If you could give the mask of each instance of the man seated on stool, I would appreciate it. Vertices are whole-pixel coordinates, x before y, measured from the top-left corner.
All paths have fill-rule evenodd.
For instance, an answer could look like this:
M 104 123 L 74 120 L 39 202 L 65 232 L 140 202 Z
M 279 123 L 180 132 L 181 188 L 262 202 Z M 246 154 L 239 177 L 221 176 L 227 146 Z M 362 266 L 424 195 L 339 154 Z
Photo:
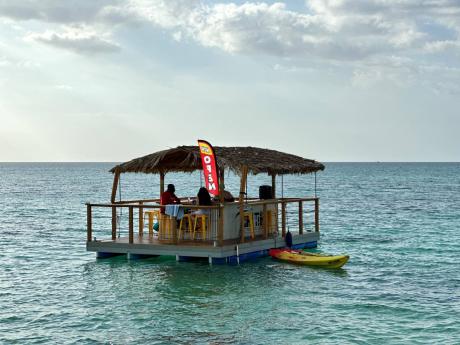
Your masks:
M 172 183 L 167 185 L 167 190 L 161 194 L 160 201 L 160 205 L 179 204 L 181 203 L 179 198 L 175 195 L 175 187 Z M 161 209 L 161 213 L 163 214 L 165 213 L 165 209 L 163 206 Z
M 234 202 L 235 200 L 235 199 L 231 193 L 229 191 L 225 190 L 225 185 L 222 185 L 223 194 L 223 198 L 225 202 Z M 220 200 L 219 196 L 215 196 L 217 197 L 214 197 L 214 201 L 218 201 Z

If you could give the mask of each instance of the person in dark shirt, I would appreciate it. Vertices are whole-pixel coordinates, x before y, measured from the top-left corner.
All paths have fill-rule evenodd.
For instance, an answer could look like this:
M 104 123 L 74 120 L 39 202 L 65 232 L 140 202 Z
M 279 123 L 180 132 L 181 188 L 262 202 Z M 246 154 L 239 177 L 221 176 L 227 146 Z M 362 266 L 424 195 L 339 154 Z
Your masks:
M 180 204 L 181 203 L 179 198 L 175 195 L 175 186 L 172 184 L 168 184 L 167 189 L 166 191 L 161 194 L 160 201 L 160 205 L 176 204 Z M 163 214 L 165 213 L 165 209 L 163 206 L 161 209 L 161 213 Z
M 203 187 L 201 187 L 197 195 L 198 205 L 203 206 L 211 206 L 212 202 L 211 197 L 207 189 Z M 208 209 L 199 209 L 191 213 L 194 215 L 208 215 L 210 214 L 210 210 Z
M 197 195 L 198 200 L 198 204 L 204 206 L 208 206 L 212 205 L 211 197 L 207 189 L 203 187 L 201 187 Z

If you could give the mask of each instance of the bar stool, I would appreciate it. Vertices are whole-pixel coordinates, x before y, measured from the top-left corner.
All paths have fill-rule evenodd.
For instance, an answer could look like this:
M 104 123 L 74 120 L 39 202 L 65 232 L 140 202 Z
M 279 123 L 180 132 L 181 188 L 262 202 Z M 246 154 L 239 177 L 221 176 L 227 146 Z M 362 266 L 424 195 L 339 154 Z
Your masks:
M 267 235 L 269 235 L 273 233 L 272 222 L 272 212 L 271 210 L 267 210 L 266 213 L 266 218 L 268 218 L 264 221 L 267 221 L 267 225 L 268 233 Z
M 198 232 L 196 231 L 201 232 L 201 238 L 203 241 L 206 237 L 206 233 L 207 227 L 208 216 L 204 214 L 198 214 L 200 215 L 195 215 L 194 228 L 193 226 L 192 240 L 196 239 L 195 238 L 195 233 Z M 201 224 L 199 230 L 197 230 L 198 221 L 199 219 L 201 220 Z
M 243 214 L 243 225 L 247 217 L 249 221 L 250 235 L 253 240 L 255 238 L 254 225 L 254 217 L 253 212 L 248 211 L 244 211 Z
M 183 235 L 182 238 L 183 240 L 185 236 L 185 232 L 189 232 L 189 234 L 192 234 L 194 227 L 193 229 L 192 222 L 192 215 L 190 214 L 185 214 L 181 219 L 180 221 L 178 238 L 181 239 L 181 235 Z M 185 226 L 185 224 L 187 221 L 187 226 Z M 183 227 L 183 223 L 184 225 L 184 230 Z M 184 231 L 183 233 L 181 232 Z
M 158 238 L 162 240 L 171 240 L 173 237 L 173 232 L 172 228 L 173 224 L 176 220 L 176 219 L 167 215 L 161 213 L 160 217 L 160 221 L 159 234 Z
M 153 227 L 155 217 L 156 219 L 159 223 L 160 217 L 160 210 L 148 210 L 144 212 L 143 220 L 145 221 L 145 217 L 148 216 L 149 224 L 148 226 L 149 230 L 149 235 L 152 236 L 153 236 Z

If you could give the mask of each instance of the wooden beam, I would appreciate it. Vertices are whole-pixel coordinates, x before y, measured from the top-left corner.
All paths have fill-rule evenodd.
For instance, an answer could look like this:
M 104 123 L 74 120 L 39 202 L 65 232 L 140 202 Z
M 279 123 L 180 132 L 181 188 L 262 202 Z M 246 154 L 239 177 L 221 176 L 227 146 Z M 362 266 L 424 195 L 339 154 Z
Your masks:
M 112 206 L 112 240 L 116 240 L 117 230 L 117 219 L 116 206 Z
M 272 179 L 272 198 L 275 199 L 276 199 L 276 174 L 273 174 L 271 175 Z M 275 207 L 275 217 L 274 222 L 275 230 L 277 233 L 278 229 L 278 218 L 279 220 L 278 213 L 278 204 L 276 204 Z
M 161 196 L 165 190 L 165 174 L 162 172 L 160 172 L 160 198 Z
M 299 201 L 299 234 L 303 234 L 303 202 L 301 201 Z
M 275 199 L 276 197 L 276 174 L 273 174 L 271 175 L 272 179 L 272 198 Z
M 246 187 L 247 180 L 248 168 L 247 166 L 243 166 L 241 170 L 240 190 L 239 199 L 239 207 L 240 219 L 241 239 L 241 243 L 244 243 L 245 239 L 244 223 L 244 219 L 243 215 L 244 211 L 244 199 Z
M 113 182 L 111 198 L 111 203 L 114 203 L 116 198 L 117 189 L 118 187 L 120 174 L 118 170 L 114 173 L 114 178 Z
M 284 201 L 280 204 L 282 204 L 282 237 L 284 238 L 286 234 L 286 204 Z
M 220 170 L 219 173 L 219 200 L 222 204 L 224 201 L 224 188 L 223 188 L 225 183 L 224 176 L 224 170 Z
M 91 242 L 92 240 L 92 209 L 90 204 L 87 204 L 87 242 Z
M 319 232 L 320 229 L 319 224 L 319 198 L 315 198 L 315 231 L 318 232 Z
M 139 207 L 139 225 L 138 223 L 139 229 L 139 236 L 142 237 L 143 235 L 144 224 L 143 219 L 143 208 L 141 207 Z M 143 204 L 143 202 L 139 202 L 139 205 L 142 206 Z
M 134 219 L 133 212 L 133 208 L 131 205 L 129 208 L 129 243 L 132 244 L 134 239 L 134 232 L 133 227 L 134 229 L 133 222 L 133 217 Z
M 224 201 L 224 170 L 220 170 L 219 175 L 219 196 L 220 206 L 219 210 L 218 233 L 218 242 L 219 246 L 223 246 L 224 236 L 224 205 L 223 207 Z

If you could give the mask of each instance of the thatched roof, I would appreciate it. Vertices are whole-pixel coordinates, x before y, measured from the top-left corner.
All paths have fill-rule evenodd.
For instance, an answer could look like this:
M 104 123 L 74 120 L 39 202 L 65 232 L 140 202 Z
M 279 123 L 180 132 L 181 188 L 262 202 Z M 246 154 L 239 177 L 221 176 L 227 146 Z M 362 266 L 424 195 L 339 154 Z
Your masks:
M 242 166 L 247 165 L 249 173 L 256 174 L 260 173 L 277 174 L 305 174 L 315 172 L 319 170 L 324 170 L 324 165 L 316 161 L 307 159 L 297 156 L 273 150 L 251 147 L 214 147 L 219 169 L 229 169 L 238 174 L 240 173 Z M 198 146 L 178 146 L 180 147 L 165 150 L 150 154 L 121 164 L 116 166 L 110 170 L 113 174 L 117 170 L 121 173 L 129 172 L 142 173 L 190 172 L 202 169 L 200 154 Z

